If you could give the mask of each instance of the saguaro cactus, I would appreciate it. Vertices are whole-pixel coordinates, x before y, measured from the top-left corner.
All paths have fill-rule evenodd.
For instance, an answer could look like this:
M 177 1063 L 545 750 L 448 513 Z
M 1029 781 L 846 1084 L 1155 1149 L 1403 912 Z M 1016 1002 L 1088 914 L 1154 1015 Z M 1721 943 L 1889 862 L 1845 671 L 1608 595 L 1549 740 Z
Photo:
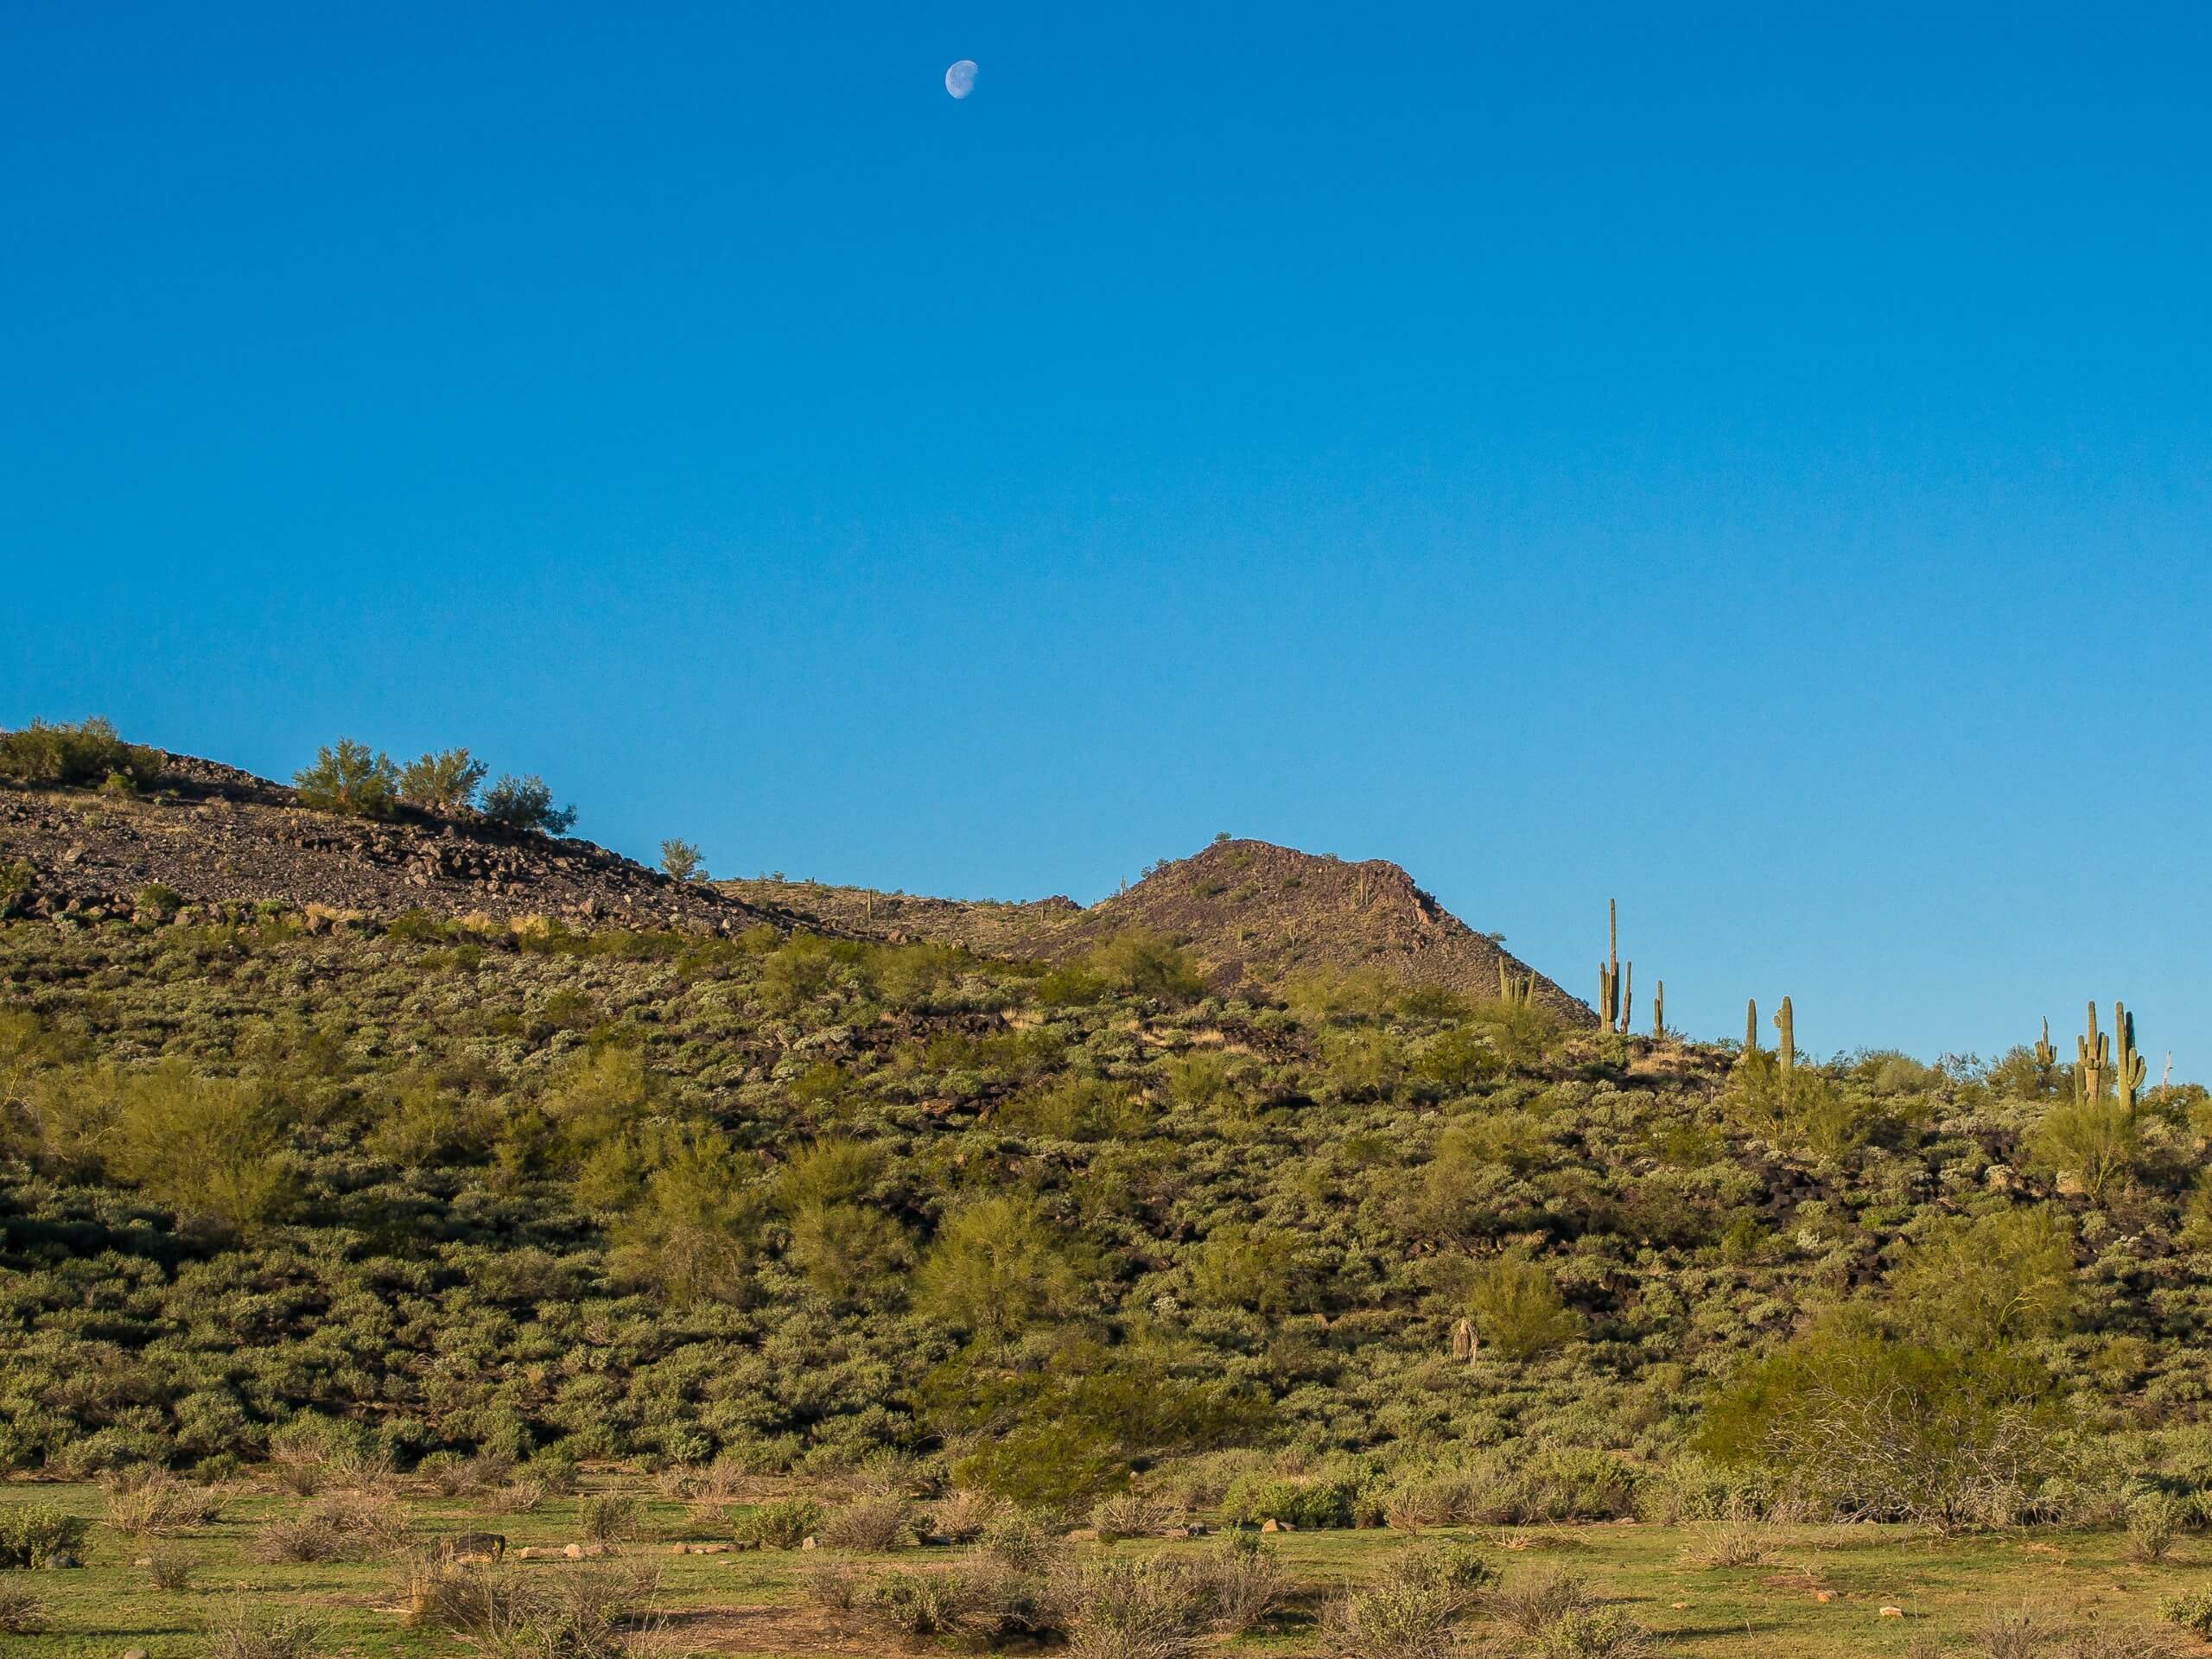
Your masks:
M 2133 1018 L 2117 1000 L 2113 1005 L 2113 1019 L 2119 1042 L 2115 1071 L 2115 1094 L 2132 1111 L 2146 1075 L 2146 1061 L 2136 1046 Z
M 1625 1036 L 1630 1031 L 1631 1017 L 1631 989 L 1632 963 L 1622 963 L 1618 954 L 1618 900 L 1609 900 L 1609 957 L 1599 965 L 1600 993 L 1598 1007 L 1603 1028 Z
M 1785 995 L 1773 1020 L 1778 1032 L 1778 1052 L 1781 1069 L 1786 1073 L 1793 1069 L 1795 1061 L 1793 1013 L 1790 998 Z
M 1758 1027 L 1755 999 L 1747 999 L 1745 1032 L 1743 1047 L 1743 1052 L 1747 1055 L 1757 1052 L 1758 1046 Z
M 1653 1001 L 1653 1020 L 1652 1036 L 1655 1040 L 1663 1039 L 1665 1035 L 1663 997 L 1664 994 L 1663 981 L 1655 982 Z
M 1499 1001 L 1511 1007 L 1526 1007 L 1532 1004 L 1535 977 L 1533 971 L 1524 976 L 1511 974 L 1502 957 L 1498 967 L 1499 986 Z
M 2075 1074 L 2076 1099 L 2082 1101 L 2101 1101 L 2104 1096 L 2110 1053 L 2107 1036 L 2099 1032 L 2096 1006 L 2092 999 L 2088 1005 L 2086 1036 L 2077 1037 L 2077 1063 Z
M 2056 1064 L 2056 1050 L 2050 1041 L 2047 1015 L 2042 1021 L 2042 1033 L 2032 1052 L 2039 1069 L 2047 1071 Z

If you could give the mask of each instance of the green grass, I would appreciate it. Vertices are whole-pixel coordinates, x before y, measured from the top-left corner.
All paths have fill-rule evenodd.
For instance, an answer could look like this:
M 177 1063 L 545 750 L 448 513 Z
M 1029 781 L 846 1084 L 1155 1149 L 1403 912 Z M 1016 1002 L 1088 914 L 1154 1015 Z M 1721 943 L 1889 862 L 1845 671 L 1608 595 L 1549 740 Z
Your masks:
M 1964 1642 L 1995 1611 L 2030 1604 L 2055 1621 L 2152 1622 L 2159 1597 L 2203 1584 L 2212 1573 L 2212 1540 L 2191 1535 L 2160 1566 L 2129 1565 L 2124 1534 L 2039 1531 L 1942 1537 L 1883 1526 L 1775 1528 L 1765 1563 L 1713 1570 L 1692 1565 L 1698 1529 L 1614 1523 L 1510 1532 L 1456 1529 L 1512 1578 L 1560 1567 L 1575 1571 L 1656 1633 L 1661 1653 L 1717 1659 L 1821 1659 L 1904 1654 L 1930 1637 Z M 193 1560 L 192 1585 L 181 1593 L 156 1591 L 136 1560 L 146 1547 L 100 1524 L 104 1495 L 92 1485 L 10 1486 L 6 1501 L 50 1500 L 96 1520 L 83 1570 L 6 1574 L 6 1587 L 32 1589 L 45 1601 L 45 1631 L 6 1642 L 10 1659 L 72 1659 L 143 1647 L 153 1659 L 196 1656 L 203 1622 L 231 1597 L 309 1613 L 324 1625 L 323 1653 L 424 1656 L 466 1651 L 467 1643 L 404 1629 L 398 1611 L 401 1564 L 277 1566 L 251 1560 L 253 1534 L 301 1500 L 244 1492 L 214 1525 L 168 1542 Z M 855 1632 L 837 1648 L 828 1624 L 806 1611 L 802 1573 L 823 1557 L 795 1551 L 672 1555 L 670 1542 L 720 1535 L 646 1489 L 646 1535 L 622 1551 L 659 1569 L 667 1649 L 769 1656 L 879 1650 L 878 1640 Z M 1293 1656 L 1317 1651 L 1313 1614 L 1328 1593 L 1360 1580 L 1405 1540 L 1383 1530 L 1286 1534 L 1274 1541 L 1298 1597 L 1275 1631 L 1226 1643 L 1225 1653 Z M 494 1516 L 467 1498 L 406 1498 L 412 1535 L 486 1529 L 505 1533 L 512 1548 L 577 1541 L 577 1497 L 554 1498 L 528 1515 Z M 909 1565 L 947 1559 L 945 1552 L 912 1550 L 870 1560 Z M 1204 1543 L 1119 1545 L 1123 1549 L 1192 1550 Z M 528 1562 L 514 1571 L 560 1572 L 559 1564 Z M 1885 1605 L 1902 1607 L 1904 1618 L 1882 1618 Z

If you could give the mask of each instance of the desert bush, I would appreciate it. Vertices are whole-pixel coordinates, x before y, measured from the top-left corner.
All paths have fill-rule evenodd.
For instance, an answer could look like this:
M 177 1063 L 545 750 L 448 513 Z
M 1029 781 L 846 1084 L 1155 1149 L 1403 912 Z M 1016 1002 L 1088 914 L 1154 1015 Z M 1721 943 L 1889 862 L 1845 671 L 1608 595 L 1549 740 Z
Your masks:
M 265 1086 L 252 1080 L 194 1076 L 179 1062 L 165 1062 L 148 1071 L 124 1074 L 116 1082 L 117 1116 L 104 1155 L 112 1173 L 178 1213 L 212 1220 L 230 1232 L 247 1232 L 281 1216 L 293 1202 L 296 1184 L 275 1156 L 285 1132 L 276 1102 Z
M 243 1589 L 219 1603 L 202 1627 L 202 1649 L 207 1659 L 313 1659 L 324 1635 L 321 1623 L 308 1614 L 289 1609 L 265 1609 L 249 1601 Z
M 931 1531 L 957 1543 L 968 1544 L 980 1538 L 989 1525 L 1001 1516 L 1007 1506 L 994 1496 L 966 1489 L 956 1490 L 932 1506 L 928 1515 Z
M 1931 1344 L 1974 1350 L 2015 1339 L 2047 1335 L 2064 1328 L 2071 1316 L 2075 1294 L 2074 1229 L 2070 1218 L 2047 1204 L 2002 1211 L 1976 1218 L 1945 1217 L 1934 1224 L 1917 1240 L 1892 1281 L 1891 1300 L 1900 1321 Z
M 525 1478 L 509 1481 L 484 1493 L 479 1506 L 488 1513 L 495 1515 L 515 1515 L 532 1512 L 541 1507 L 549 1495 L 548 1488 L 542 1480 Z
M 1109 988 L 1126 994 L 1179 1002 L 1192 1001 L 1205 993 L 1205 980 L 1191 954 L 1164 936 L 1143 928 L 1130 928 L 1102 943 L 1090 952 L 1084 964 L 1089 972 Z
M 405 1518 L 398 1505 L 391 1499 L 361 1492 L 334 1491 L 310 1500 L 298 1516 L 280 1518 L 266 1525 L 253 1543 L 255 1559 L 273 1563 L 342 1562 L 369 1560 L 391 1551 L 405 1535 Z
M 2145 1566 L 2163 1561 L 2170 1553 L 2183 1519 L 2183 1504 L 2165 1493 L 2153 1493 L 2139 1497 L 2127 1510 L 2128 1560 Z
M 1033 1510 L 1006 1503 L 996 1510 L 983 1523 L 978 1548 L 1014 1571 L 1027 1573 L 1040 1571 L 1048 1567 L 1061 1549 L 1060 1535 L 1046 1516 Z
M 578 1507 L 578 1523 L 586 1539 L 606 1546 L 637 1538 L 643 1524 L 644 1509 L 638 1497 L 626 1493 L 605 1492 L 587 1497 Z
M 8 1587 L 0 1587 L 0 1633 L 25 1636 L 39 1634 L 44 1627 L 44 1604 L 41 1598 L 30 1592 Z
M 550 836 L 564 836 L 575 824 L 578 814 L 574 807 L 555 807 L 550 789 L 535 774 L 522 778 L 505 774 L 485 791 L 480 809 L 491 819 L 515 829 L 537 831 Z
M 181 1592 L 188 1586 L 193 1568 L 192 1558 L 181 1549 L 164 1546 L 152 1549 L 148 1559 L 149 1580 L 155 1589 L 170 1592 Z
M 877 1495 L 860 1497 L 824 1516 L 816 1532 L 823 1543 L 836 1548 L 858 1551 L 878 1552 L 895 1549 L 913 1541 L 912 1509 L 907 1499 L 898 1496 Z
M 160 751 L 122 741 L 110 721 L 94 715 L 73 725 L 32 720 L 25 728 L 0 733 L 0 778 L 35 786 L 95 786 L 117 779 L 131 789 L 150 788 L 162 772 Z
M 2183 1592 L 2161 1599 L 2158 1609 L 2161 1618 L 2186 1630 L 2201 1639 L 2212 1640 L 2212 1587 Z
M 1351 1525 L 1354 1490 L 1348 1482 L 1313 1478 L 1243 1476 L 1232 1483 L 1223 1500 L 1224 1518 L 1234 1522 L 1255 1525 L 1272 1520 L 1302 1529 L 1338 1528 Z
M 300 803 L 313 809 L 348 816 L 378 817 L 391 810 L 399 784 L 399 772 L 388 755 L 352 740 L 341 738 L 334 745 L 320 748 L 315 764 L 295 773 L 295 785 Z
M 1591 1608 L 1568 1611 L 1528 1638 L 1533 1659 L 1639 1659 L 1653 1651 L 1649 1632 L 1624 1611 L 1618 1609 Z
M 306 1497 L 336 1486 L 375 1487 L 390 1477 L 390 1459 L 372 1446 L 358 1426 L 334 1418 L 303 1413 L 278 1427 L 268 1437 L 266 1471 L 280 1488 Z
M 1586 1577 L 1565 1568 L 1553 1568 L 1517 1576 L 1490 1593 L 1489 1609 L 1504 1626 L 1523 1637 L 1534 1641 L 1567 1616 L 1594 1611 L 1599 1603 Z
M 1469 1306 L 1481 1341 L 1508 1359 L 1522 1360 L 1534 1357 L 1570 1338 L 1580 1323 L 1567 1307 L 1550 1274 L 1527 1257 L 1509 1253 L 1484 1262 L 1475 1273 L 1469 1290 Z
M 1495 1574 L 1487 1563 L 1464 1545 L 1408 1545 L 1388 1558 L 1370 1581 L 1332 1603 L 1324 1610 L 1323 1649 L 1333 1659 L 1452 1659 L 1465 1651 L 1464 1627 Z
M 81 1560 L 90 1522 L 49 1503 L 0 1505 L 0 1568 L 47 1568 L 63 1558 Z
M 485 765 L 474 760 L 465 747 L 436 753 L 426 753 L 398 770 L 395 785 L 398 797 L 406 803 L 433 811 L 449 812 L 472 805 L 488 770 Z
M 1749 1366 L 1707 1412 L 1700 1448 L 1723 1463 L 1761 1465 L 1847 1517 L 1916 1521 L 1942 1527 L 1971 1523 L 1986 1516 L 1993 1492 L 2033 1489 L 2063 1452 L 2049 1396 L 2049 1372 L 2010 1346 L 1965 1351 L 1920 1344 L 1890 1335 L 1864 1314 L 1845 1312 L 1826 1319 L 1778 1354 Z
M 2040 1169 L 2075 1179 L 2092 1201 L 2099 1201 L 2133 1176 L 2142 1156 L 2140 1122 L 2137 1111 L 2126 1102 L 2114 1099 L 2065 1102 L 2051 1106 L 2028 1147 L 2032 1163 Z
M 225 1503 L 224 1495 L 211 1489 L 181 1483 L 161 1471 L 137 1470 L 111 1475 L 101 1482 L 105 1490 L 104 1521 L 111 1529 L 130 1537 L 160 1537 L 192 1528 L 208 1525 L 219 1519 Z
M 518 1471 L 519 1478 L 536 1484 L 548 1496 L 573 1496 L 579 1489 L 581 1474 L 576 1459 L 566 1452 L 549 1447 L 534 1452 L 522 1463 Z
M 141 920 L 149 918 L 162 922 L 170 921 L 181 912 L 187 901 L 184 894 L 160 882 L 149 882 L 138 888 L 133 896 L 132 907 L 134 912 Z
M 1073 1659 L 1185 1659 L 1196 1652 L 1209 1618 L 1203 1593 L 1186 1568 L 1170 1557 L 1136 1559 L 1114 1557 L 1067 1574 L 1059 1593 L 1071 1611 L 1071 1634 L 1067 1650 Z
M 708 874 L 700 848 L 677 837 L 661 842 L 659 865 L 662 873 L 678 881 L 706 880 Z
M 404 1590 L 410 1626 L 461 1636 L 498 1659 L 624 1659 L 654 1633 L 658 1579 L 648 1569 L 609 1561 L 567 1565 L 545 1572 L 526 1573 L 499 1567 L 457 1568 L 418 1560 L 407 1569 Z
M 1156 1534 L 1174 1523 L 1178 1513 L 1171 1504 L 1142 1491 L 1134 1488 L 1103 1497 L 1090 1510 L 1090 1522 L 1102 1541 L 1109 1542 Z
M 736 1541 L 784 1549 L 796 1548 L 806 1536 L 815 1534 L 823 1523 L 823 1511 L 821 1505 L 810 1498 L 795 1497 L 760 1504 L 740 1519 L 734 1529 Z
M 1245 1634 L 1259 1629 L 1280 1602 L 1285 1591 L 1279 1556 L 1260 1536 L 1248 1532 L 1234 1531 L 1224 1534 L 1219 1541 L 1189 1558 L 1188 1571 L 1211 1627 L 1230 1634 Z
M 1683 1548 L 1682 1556 L 1685 1564 L 1707 1569 L 1735 1568 L 1762 1565 L 1770 1559 L 1773 1541 L 1774 1526 L 1746 1504 L 1734 1501 L 1722 1516 L 1700 1528 L 1693 1541 Z
M 957 1211 L 940 1229 L 916 1276 L 915 1299 L 918 1308 L 956 1327 L 995 1340 L 1007 1340 L 1033 1319 L 1066 1308 L 1074 1296 L 1077 1281 L 1050 1224 L 1033 1199 L 1011 1196 L 981 1198 Z

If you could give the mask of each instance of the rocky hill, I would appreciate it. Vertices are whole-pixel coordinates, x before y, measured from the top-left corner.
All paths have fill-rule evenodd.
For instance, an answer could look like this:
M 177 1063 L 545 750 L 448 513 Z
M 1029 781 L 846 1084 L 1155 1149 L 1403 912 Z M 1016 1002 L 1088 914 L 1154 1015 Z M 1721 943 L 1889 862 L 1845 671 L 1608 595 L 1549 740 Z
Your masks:
M 318 921 L 335 916 L 384 919 L 409 911 L 509 920 L 537 914 L 582 927 L 601 923 L 732 933 L 766 922 L 786 930 L 806 920 L 697 883 L 679 883 L 588 842 L 512 829 L 472 811 L 440 816 L 407 809 L 378 820 L 334 816 L 301 806 L 293 790 L 226 766 L 162 751 L 156 787 L 141 793 L 0 786 L 0 916 L 73 914 L 93 919 L 145 909 L 276 903 Z
M 1376 970 L 1403 982 L 1494 996 L 1504 973 L 1524 977 L 1534 971 L 1443 909 L 1399 867 L 1380 860 L 1351 862 L 1250 840 L 1220 839 L 1189 858 L 1155 865 L 1139 883 L 1087 909 L 1062 896 L 1027 903 L 967 902 L 773 880 L 680 883 L 589 842 L 512 828 L 471 810 L 440 814 L 404 807 L 376 819 L 311 810 L 291 788 L 217 762 L 152 749 L 156 775 L 135 790 L 45 787 L 0 782 L 0 917 L 71 915 L 86 918 L 274 904 L 321 925 L 335 918 L 383 920 L 408 912 L 508 921 L 539 915 L 575 927 L 671 928 L 730 935 L 762 924 L 859 938 L 954 944 L 982 956 L 1060 963 L 1081 957 L 1114 933 L 1140 926 L 1190 948 L 1216 988 L 1278 983 L 1300 973 Z M 1595 1023 L 1586 1005 L 1537 974 L 1535 1000 L 1573 1025 Z
M 1398 866 L 1382 860 L 1348 861 L 1248 839 L 1222 839 L 1187 858 L 1155 866 L 1139 883 L 1087 909 L 1062 896 L 1027 903 L 965 902 L 800 882 L 760 880 L 719 882 L 721 890 L 747 902 L 815 915 L 849 933 L 892 940 L 922 939 L 956 944 L 981 954 L 1062 962 L 1081 956 L 1116 931 L 1137 925 L 1168 935 L 1193 950 L 1216 986 L 1225 988 L 1246 978 L 1270 984 L 1301 972 L 1374 969 L 1412 984 L 1436 986 L 1477 995 L 1496 995 L 1502 971 L 1522 976 L 1535 971 L 1444 909 Z M 1546 977 L 1535 975 L 1535 999 L 1573 1024 L 1595 1024 L 1592 1011 Z

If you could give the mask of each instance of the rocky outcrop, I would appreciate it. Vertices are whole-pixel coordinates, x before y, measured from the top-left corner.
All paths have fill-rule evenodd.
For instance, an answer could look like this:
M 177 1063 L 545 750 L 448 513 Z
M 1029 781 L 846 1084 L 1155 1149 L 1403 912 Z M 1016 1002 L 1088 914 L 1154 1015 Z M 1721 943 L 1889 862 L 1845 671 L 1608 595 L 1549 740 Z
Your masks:
M 939 940 L 987 954 L 1061 962 L 1080 957 L 1106 938 L 1133 926 L 1165 933 L 1190 947 L 1217 984 L 1225 988 L 1246 978 L 1267 985 L 1301 973 L 1371 969 L 1414 985 L 1432 985 L 1480 998 L 1497 995 L 1501 971 L 1526 976 L 1535 970 L 1446 911 L 1396 865 L 1380 860 L 1349 861 L 1253 840 L 1224 839 L 1184 860 L 1161 862 L 1132 887 L 1086 909 L 1062 897 L 1026 903 L 957 901 L 767 880 L 718 883 L 735 898 L 807 912 L 862 937 Z M 1535 977 L 1535 1000 L 1572 1024 L 1595 1025 L 1590 1007 L 1540 974 Z
M 471 811 L 448 817 L 410 811 L 372 821 L 307 810 L 285 786 L 195 757 L 167 754 L 159 787 L 143 796 L 0 786 L 0 913 L 93 917 L 173 909 L 177 899 L 198 908 L 272 904 L 293 912 L 385 919 L 410 911 L 506 920 L 537 915 L 576 925 L 613 925 L 730 933 L 765 923 L 785 929 L 806 919 L 696 883 L 679 883 L 588 842 L 512 830 Z

